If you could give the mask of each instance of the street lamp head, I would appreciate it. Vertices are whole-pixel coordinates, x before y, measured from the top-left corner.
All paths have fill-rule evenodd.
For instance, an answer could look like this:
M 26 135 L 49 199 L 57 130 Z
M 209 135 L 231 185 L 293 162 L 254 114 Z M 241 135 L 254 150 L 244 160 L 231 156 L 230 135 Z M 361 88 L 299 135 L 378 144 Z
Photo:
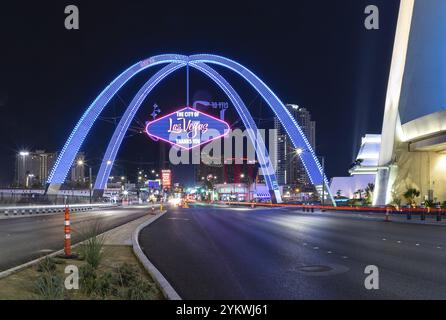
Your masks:
M 243 178 L 246 176 L 242 173 L 241 175 L 240 173 L 240 177 Z
M 81 166 L 84 165 L 84 161 L 82 160 L 78 160 L 77 163 L 77 165 Z
M 111 160 L 107 160 L 106 164 L 109 165 L 113 164 L 112 163 L 112 161 Z
M 29 152 L 27 151 L 20 151 L 19 155 L 22 156 L 28 156 L 29 154 Z
M 301 148 L 296 148 L 295 152 L 296 152 L 297 155 L 301 155 L 303 153 L 303 149 Z

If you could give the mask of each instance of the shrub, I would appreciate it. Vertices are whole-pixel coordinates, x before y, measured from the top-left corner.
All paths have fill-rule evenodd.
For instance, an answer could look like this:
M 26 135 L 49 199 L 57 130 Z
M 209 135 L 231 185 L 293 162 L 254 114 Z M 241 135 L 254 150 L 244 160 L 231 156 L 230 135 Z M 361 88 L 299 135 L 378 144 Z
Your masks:
M 38 263 L 37 267 L 37 271 L 40 272 L 44 272 L 51 273 L 55 271 L 56 269 L 56 262 L 54 258 L 50 257 L 47 256 Z
M 117 271 L 116 269 L 119 285 L 124 286 L 129 286 L 138 279 L 138 272 L 137 268 L 133 265 L 126 263 L 121 264 L 123 265 L 118 266 Z
M 103 256 L 103 248 L 105 240 L 103 236 L 98 235 L 101 229 L 98 224 L 95 224 L 90 231 L 83 235 L 87 238 L 80 247 L 80 254 L 82 259 L 83 259 L 91 266 L 95 269 L 99 266 Z
M 45 273 L 38 278 L 35 285 L 36 292 L 38 296 L 42 299 L 47 300 L 59 300 L 64 298 L 64 285 L 62 277 L 61 277 L 51 272 L 49 273 Z
M 113 275 L 109 272 L 105 272 L 96 279 L 95 292 L 98 296 L 105 297 L 111 295 L 115 291 L 114 289 L 113 282 L 114 284 L 114 279 Z
M 80 288 L 82 292 L 88 295 L 90 295 L 97 291 L 97 285 L 96 280 L 97 278 L 96 271 L 90 264 L 86 264 L 82 266 L 81 266 L 79 270 L 80 284 Z
M 149 300 L 154 294 L 154 290 L 148 281 L 145 280 L 140 278 L 133 282 L 127 291 L 126 297 L 125 298 L 129 300 Z

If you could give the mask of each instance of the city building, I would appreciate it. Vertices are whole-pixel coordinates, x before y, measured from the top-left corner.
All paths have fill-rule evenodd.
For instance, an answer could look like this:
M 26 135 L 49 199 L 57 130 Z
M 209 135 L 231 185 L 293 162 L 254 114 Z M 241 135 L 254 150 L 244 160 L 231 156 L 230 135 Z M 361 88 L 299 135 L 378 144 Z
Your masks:
M 277 142 L 275 150 L 276 153 L 275 158 L 277 161 L 276 174 L 279 185 L 290 185 L 298 187 L 302 190 L 312 189 L 313 187 L 307 174 L 304 166 L 300 158 L 296 153 L 287 133 L 282 126 L 278 118 L 274 117 L 274 127 L 277 131 Z M 315 133 L 316 127 L 315 121 L 312 121 L 310 112 L 305 108 L 292 104 L 285 105 L 293 117 L 298 123 L 309 142 L 309 143 L 315 153 L 316 137 Z
M 71 181 L 77 183 L 84 183 L 86 182 L 85 171 L 85 155 L 83 152 L 79 152 L 76 157 L 71 170 Z
M 446 45 L 443 32 L 446 28 L 446 20 L 444 16 L 446 9 L 446 1 L 434 0 L 408 0 L 401 2 L 395 38 L 386 98 L 382 130 L 382 138 L 378 162 L 373 203 L 377 205 L 384 205 L 402 200 L 404 203 L 404 193 L 409 189 L 416 188 L 420 193 L 420 197 L 415 200 L 419 203 L 428 200 L 435 202 L 446 202 L 446 65 L 445 61 Z
M 42 150 L 37 150 L 33 152 L 25 151 L 20 152 L 16 155 L 15 178 L 15 186 L 25 188 L 37 188 L 44 187 L 48 178 L 49 173 L 57 158 L 57 153 L 49 153 Z
M 333 177 L 331 180 L 330 187 L 331 193 L 335 195 L 339 198 L 340 196 L 351 199 L 356 198 L 358 194 L 358 191 L 365 191 L 370 185 L 374 185 L 378 168 L 378 162 L 381 144 L 381 135 L 377 134 L 366 134 L 361 140 L 361 145 L 354 161 L 349 170 L 350 176 L 340 177 Z

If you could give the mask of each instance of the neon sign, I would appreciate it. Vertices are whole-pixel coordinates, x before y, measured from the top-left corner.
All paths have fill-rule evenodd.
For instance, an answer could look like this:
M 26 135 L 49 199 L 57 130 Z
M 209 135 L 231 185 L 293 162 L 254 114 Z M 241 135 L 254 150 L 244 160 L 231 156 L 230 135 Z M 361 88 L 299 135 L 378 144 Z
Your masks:
M 146 128 L 146 133 L 152 138 L 156 138 L 170 143 L 181 148 L 188 150 L 222 137 L 228 134 L 230 127 L 226 122 L 197 110 L 190 107 L 186 107 L 147 123 Z

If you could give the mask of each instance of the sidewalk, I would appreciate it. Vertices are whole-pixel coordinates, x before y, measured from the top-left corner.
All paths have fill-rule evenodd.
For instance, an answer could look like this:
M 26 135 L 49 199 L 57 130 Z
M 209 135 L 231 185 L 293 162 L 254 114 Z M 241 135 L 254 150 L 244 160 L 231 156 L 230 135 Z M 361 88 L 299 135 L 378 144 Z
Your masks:
M 128 223 L 115 228 L 104 233 L 104 241 L 105 239 L 104 245 L 123 245 L 132 246 L 132 235 L 138 226 L 157 215 L 161 214 L 158 210 L 155 215 L 150 213 L 144 216 L 132 221 Z

